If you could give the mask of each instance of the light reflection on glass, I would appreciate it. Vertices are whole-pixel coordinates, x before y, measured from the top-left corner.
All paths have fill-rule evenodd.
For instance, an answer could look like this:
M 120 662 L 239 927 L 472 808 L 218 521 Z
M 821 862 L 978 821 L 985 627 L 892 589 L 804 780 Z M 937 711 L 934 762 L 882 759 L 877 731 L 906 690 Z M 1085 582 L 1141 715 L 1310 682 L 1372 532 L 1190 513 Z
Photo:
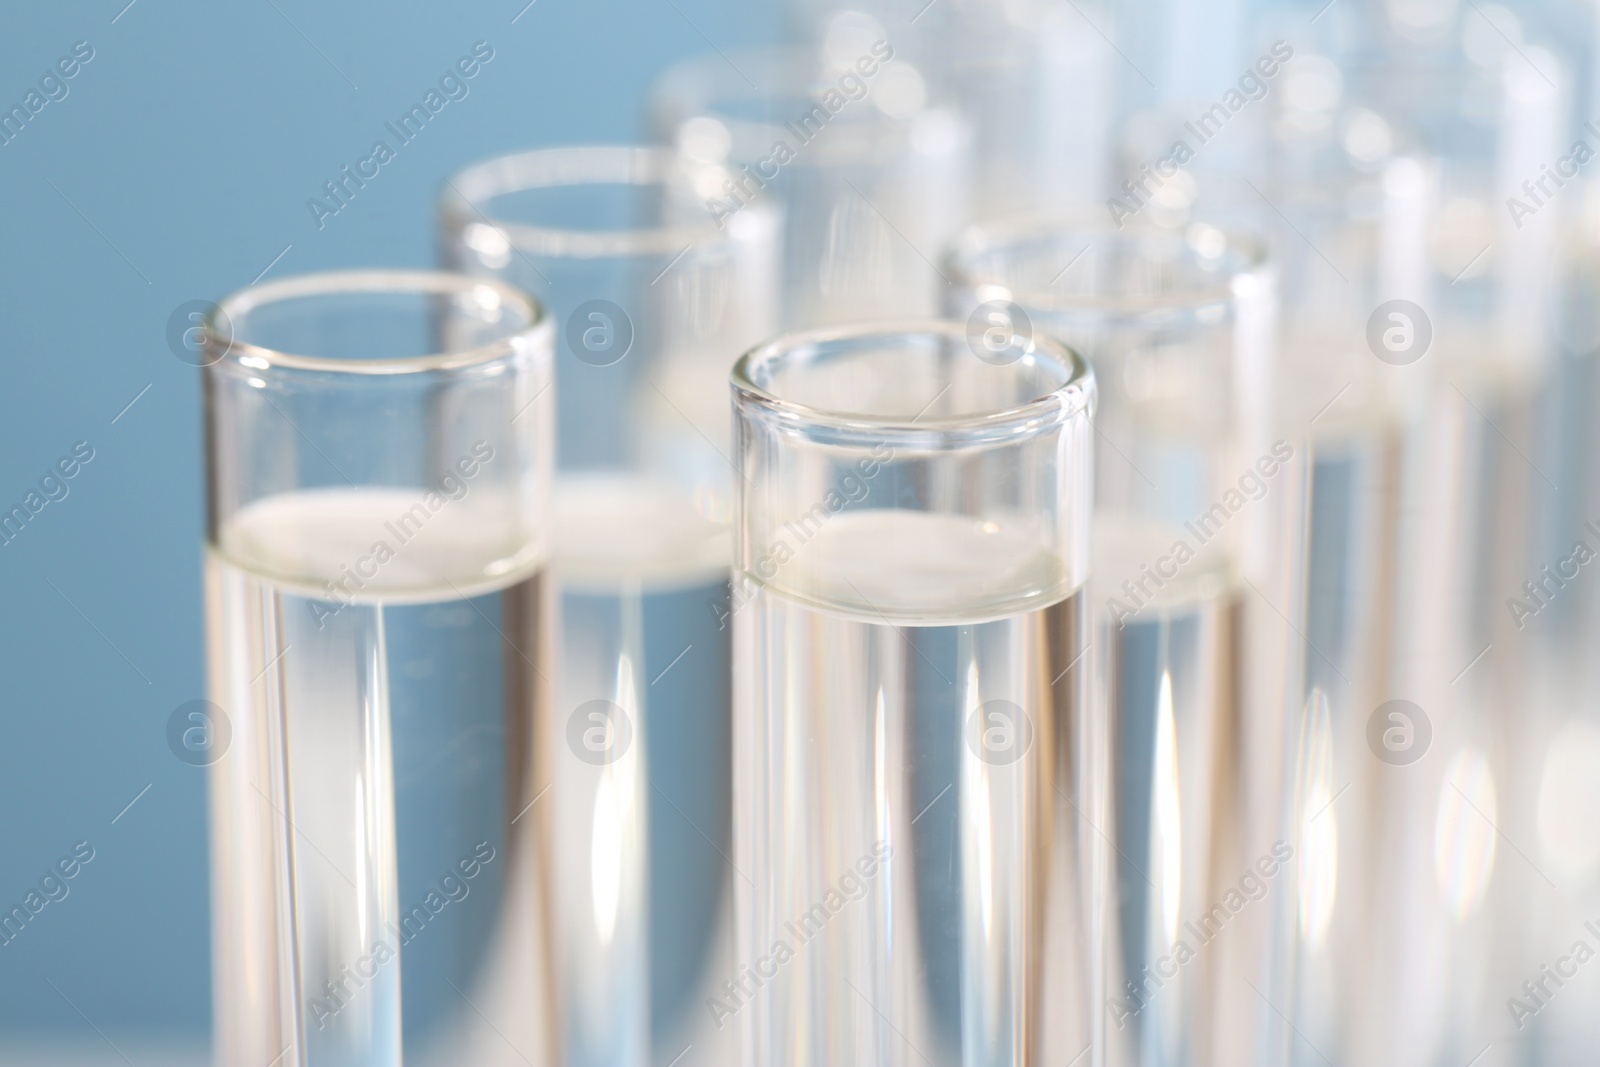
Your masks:
M 603 773 L 596 789 L 593 818 L 591 865 L 591 893 L 596 934 L 601 946 L 609 946 L 614 938 L 621 887 L 621 863 L 619 854 L 622 838 L 614 776 L 610 773 Z
M 1322 947 L 1333 916 L 1337 892 L 1338 864 L 1337 816 L 1332 803 L 1336 794 L 1332 783 L 1333 749 L 1330 711 L 1326 694 L 1319 688 L 1313 690 L 1307 704 L 1302 774 L 1302 806 L 1299 910 L 1302 936 L 1310 950 Z
M 1434 842 L 1435 872 L 1442 900 L 1450 914 L 1459 921 L 1473 912 L 1482 899 L 1492 873 L 1496 851 L 1496 823 L 1498 812 L 1494 778 L 1487 759 L 1481 752 L 1469 747 L 1459 751 L 1450 763 L 1441 788 Z
M 1561 884 L 1577 888 L 1591 882 L 1600 871 L 1600 837 L 1593 829 L 1600 824 L 1600 779 L 1595 770 L 1600 764 L 1600 730 L 1588 722 L 1573 720 L 1564 725 L 1550 741 L 1540 781 L 1538 809 L 1538 825 L 1542 856 Z
M 1182 831 L 1179 770 L 1170 672 L 1163 672 L 1158 697 L 1155 756 L 1154 793 L 1154 844 L 1156 873 L 1162 889 L 1163 949 L 1176 942 L 1182 896 Z

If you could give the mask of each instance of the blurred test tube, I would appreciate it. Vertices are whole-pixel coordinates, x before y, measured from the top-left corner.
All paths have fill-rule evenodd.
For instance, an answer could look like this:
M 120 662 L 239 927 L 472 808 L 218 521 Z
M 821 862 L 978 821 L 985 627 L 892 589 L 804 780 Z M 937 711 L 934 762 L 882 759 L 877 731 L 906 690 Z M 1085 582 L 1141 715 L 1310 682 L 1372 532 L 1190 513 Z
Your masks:
M 964 235 L 946 262 L 953 312 L 965 317 L 976 345 L 998 326 L 1058 336 L 1086 352 L 1101 383 L 1093 565 L 1097 658 L 1110 718 L 1113 784 L 1106 831 L 1117 846 L 1106 1013 L 1108 1064 L 1178 1064 L 1216 1056 L 1218 1062 L 1274 1062 L 1270 1046 L 1282 1037 L 1270 1006 L 1283 1001 L 1282 976 L 1272 962 L 1303 842 L 1286 832 L 1286 710 L 1298 688 L 1299 652 L 1288 628 L 1302 601 L 1303 440 L 1284 435 L 1273 411 L 1275 278 L 1261 242 L 1197 222 L 1184 230 L 1087 228 L 1038 217 L 977 228 Z
M 554 785 L 549 801 L 558 857 L 558 929 L 563 937 L 563 1063 L 637 1067 L 694 1043 L 714 1059 L 701 985 L 723 977 L 728 946 L 729 708 L 730 428 L 725 377 L 737 354 L 771 329 L 774 225 L 768 206 L 754 203 L 720 220 L 707 213 L 669 150 L 625 146 L 544 149 L 487 161 L 449 179 L 440 209 L 444 255 L 467 272 L 517 279 L 540 294 L 557 325 L 558 452 L 556 573 L 561 602 L 556 706 L 548 744 Z
M 1079 211 L 1099 201 L 1111 175 L 1111 155 L 1120 75 L 1128 69 L 1113 42 L 1116 19 L 1109 5 L 1088 0 L 969 0 L 907 5 L 874 0 L 799 0 L 790 7 L 795 36 L 812 48 L 824 48 L 866 21 L 882 27 L 897 49 L 924 73 L 930 100 L 965 117 L 972 139 L 971 216 L 978 219 L 1034 210 Z
M 1521 223 L 1504 208 L 1520 182 L 1559 156 L 1565 101 L 1560 68 L 1546 51 L 1507 47 L 1487 23 L 1466 28 L 1462 57 L 1444 43 L 1392 54 L 1379 48 L 1345 71 L 1310 51 L 1298 56 L 1275 109 L 1270 175 L 1250 192 L 1270 210 L 1284 267 L 1285 405 L 1314 425 L 1306 695 L 1298 724 L 1302 834 L 1319 843 L 1320 861 L 1301 869 L 1294 1062 L 1412 1063 L 1488 1054 L 1485 1063 L 1508 1062 L 1504 997 L 1519 987 L 1518 925 L 1538 872 L 1495 849 L 1537 787 L 1528 780 L 1523 692 L 1528 645 L 1514 639 L 1502 601 L 1516 586 L 1556 494 L 1540 469 L 1540 384 L 1548 363 L 1550 332 L 1541 292 L 1554 262 L 1556 211 Z M 1317 783 L 1326 779 L 1339 799 L 1325 806 L 1311 802 Z
M 657 137 L 677 151 L 702 209 L 721 224 L 757 203 L 774 207 L 782 217 L 781 321 L 788 326 L 926 314 L 936 308 L 940 286 L 932 259 L 941 243 L 967 219 L 970 138 L 966 124 L 954 113 L 931 102 L 927 74 L 875 20 L 863 15 L 840 26 L 822 48 L 737 51 L 695 59 L 670 69 L 650 93 L 650 116 Z

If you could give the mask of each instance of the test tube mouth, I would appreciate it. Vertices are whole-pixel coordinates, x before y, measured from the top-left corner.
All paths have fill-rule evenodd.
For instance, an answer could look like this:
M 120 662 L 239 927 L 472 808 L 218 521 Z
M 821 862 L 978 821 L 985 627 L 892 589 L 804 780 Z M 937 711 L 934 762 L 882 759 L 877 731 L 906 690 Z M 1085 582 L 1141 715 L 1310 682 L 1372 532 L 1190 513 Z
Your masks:
M 769 139 L 759 145 L 769 149 L 771 137 L 785 134 L 784 120 L 795 120 L 833 91 L 842 97 L 834 117 L 878 116 L 901 119 L 926 105 L 926 93 L 913 91 L 914 86 L 890 86 L 888 99 L 884 99 L 877 75 L 897 63 L 907 67 L 910 61 L 896 55 L 884 36 L 872 41 L 863 40 L 843 54 L 828 54 L 801 46 L 769 46 L 698 56 L 673 65 L 657 80 L 652 90 L 652 121 L 663 134 L 674 134 L 683 123 L 697 117 L 709 117 L 748 137 L 757 134 Z M 745 77 L 744 70 L 759 71 L 761 83 L 759 87 Z
M 775 124 L 777 120 L 760 112 L 775 104 L 808 99 L 813 88 L 819 91 L 824 87 L 820 82 L 829 66 L 821 55 L 809 48 L 781 45 L 741 49 L 695 56 L 670 66 L 657 80 L 652 90 L 654 121 L 673 123 L 704 113 L 765 125 Z M 763 83 L 776 88 L 765 90 L 746 80 L 744 70 L 760 70 Z
M 1256 279 L 1270 267 L 1266 242 L 1255 236 L 1208 222 L 1194 222 L 1180 229 L 1141 225 L 1120 228 L 1064 217 L 1025 215 L 973 226 L 958 236 L 944 258 L 943 271 L 954 289 L 967 291 L 979 302 L 1003 299 L 1035 312 L 1130 317 L 1153 314 L 1182 314 L 1202 319 L 1222 311 L 1236 299 L 1261 284 Z
M 204 321 L 206 367 L 221 363 L 254 372 L 277 368 L 340 374 L 389 375 L 462 370 L 492 364 L 525 351 L 531 343 L 547 343 L 554 328 L 541 304 L 523 291 L 497 280 L 442 272 L 416 271 L 356 270 L 301 275 L 236 291 L 216 305 Z M 433 343 L 397 345 L 386 351 L 384 326 L 397 328 L 408 314 L 418 325 L 417 335 Z M 455 330 L 463 345 L 442 344 L 436 321 L 444 309 L 456 313 L 460 323 L 471 322 L 472 329 Z M 312 344 L 294 343 L 312 333 L 319 339 Z
M 689 183 L 674 152 L 666 148 L 624 145 L 596 145 L 539 149 L 502 156 L 471 165 L 447 180 L 439 204 L 445 222 L 459 229 L 468 245 L 481 253 L 505 255 L 507 242 L 522 253 L 585 259 L 677 254 L 717 238 L 722 232 L 698 199 L 688 197 Z M 634 187 L 658 186 L 695 221 L 637 227 L 573 226 L 569 214 L 561 205 L 527 213 L 529 218 L 518 218 L 495 202 L 520 193 L 605 186 Z M 696 210 L 705 214 L 703 223 L 695 215 Z
M 743 172 L 764 181 L 775 180 L 780 168 L 829 169 L 886 164 L 907 152 L 942 157 L 961 151 L 971 133 L 957 115 L 929 99 L 925 79 L 910 59 L 895 52 L 881 31 L 821 50 L 795 46 L 755 48 L 692 58 L 669 68 L 651 88 L 650 122 L 658 139 L 671 144 L 709 196 L 725 196 L 722 179 Z M 759 71 L 759 88 L 742 72 Z
M 966 323 L 931 320 L 850 324 L 788 333 L 748 351 L 735 364 L 731 376 L 735 405 L 744 415 L 774 419 L 796 430 L 818 431 L 839 443 L 894 441 L 913 448 L 938 449 L 1028 437 L 1049 432 L 1077 416 L 1091 417 L 1096 399 L 1095 381 L 1086 361 L 1066 345 L 1042 335 L 1011 334 L 1004 349 L 984 348 Z

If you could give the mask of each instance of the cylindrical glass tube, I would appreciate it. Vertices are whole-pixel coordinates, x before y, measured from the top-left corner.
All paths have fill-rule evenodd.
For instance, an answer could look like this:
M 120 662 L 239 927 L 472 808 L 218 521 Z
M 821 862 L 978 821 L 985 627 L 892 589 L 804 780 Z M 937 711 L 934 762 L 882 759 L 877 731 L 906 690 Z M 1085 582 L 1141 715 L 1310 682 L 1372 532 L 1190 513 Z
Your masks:
M 1538 828 L 1536 862 L 1560 888 L 1561 901 L 1549 908 L 1542 897 L 1525 898 L 1526 909 L 1542 921 L 1526 952 L 1547 965 L 1558 947 L 1565 956 L 1575 946 L 1572 932 L 1600 914 L 1600 841 L 1592 830 L 1600 818 L 1600 780 L 1590 771 L 1600 757 L 1600 663 L 1593 653 L 1600 635 L 1600 587 L 1580 575 L 1591 569 L 1600 541 L 1600 438 L 1593 416 L 1600 393 L 1600 347 L 1595 328 L 1600 290 L 1600 187 L 1591 180 L 1585 188 L 1580 224 L 1570 236 L 1579 247 L 1562 281 L 1564 313 L 1560 379 L 1551 392 L 1559 398 L 1558 417 L 1568 439 L 1578 437 L 1552 475 L 1563 488 L 1563 510 L 1534 567 L 1507 608 L 1527 624 L 1525 637 L 1539 644 L 1529 659 L 1529 675 L 1550 698 L 1539 701 L 1543 730 L 1535 823 Z M 1538 1004 L 1521 988 L 1519 1016 L 1530 1019 L 1529 1030 L 1548 1037 L 1549 1063 L 1580 1058 L 1600 1042 L 1600 1017 L 1591 1008 L 1600 998 L 1600 978 L 1586 970 L 1556 1002 L 1542 995 Z M 1538 981 L 1526 971 L 1516 981 Z
M 917 22 L 932 21 L 925 63 L 930 72 L 930 98 L 956 107 L 973 128 L 973 217 L 983 219 L 1027 210 L 1103 211 L 1102 198 L 1110 182 L 1118 80 L 1125 66 L 1104 35 L 1115 21 L 1109 4 L 1069 0 L 1017 3 L 1004 0 L 959 0 L 931 8 Z
M 476 1023 L 478 1010 L 496 1020 L 506 1041 L 529 1056 L 546 1056 L 550 978 L 545 923 L 549 867 L 541 816 L 521 817 L 543 786 L 534 739 L 550 699 L 545 567 L 554 541 L 549 490 L 552 452 L 551 326 L 534 300 L 504 284 L 430 272 L 349 272 L 294 278 L 242 291 L 224 300 L 206 324 L 205 402 L 208 485 L 206 589 L 210 727 L 220 747 L 210 775 L 217 1062 L 327 1067 L 428 1062 L 495 1062 L 506 1054 Z
M 1382 159 L 1387 147 L 1354 170 L 1334 152 L 1315 160 L 1285 158 L 1259 189 L 1283 214 L 1272 220 L 1283 270 L 1279 404 L 1284 424 L 1303 427 L 1309 473 L 1304 617 L 1295 621 L 1306 647 L 1303 689 L 1292 728 L 1297 735 L 1291 825 L 1302 863 L 1293 873 L 1298 919 L 1288 927 L 1290 995 L 1275 1002 L 1295 1028 L 1288 1063 L 1307 1064 L 1327 1055 L 1335 1062 L 1410 1062 L 1404 1021 L 1443 983 L 1406 980 L 1427 955 L 1407 934 L 1439 921 L 1439 908 L 1419 904 L 1417 889 L 1427 886 L 1415 860 L 1432 852 L 1434 792 L 1408 764 L 1412 754 L 1384 747 L 1398 737 L 1384 710 L 1402 670 L 1400 619 L 1418 614 L 1398 596 L 1407 424 L 1428 392 L 1425 371 L 1407 364 L 1416 329 L 1427 329 L 1403 298 L 1414 296 L 1410 274 L 1423 233 L 1413 220 L 1421 163 L 1409 157 Z M 1345 147 L 1387 145 L 1388 126 L 1370 111 L 1349 117 Z M 1386 334 L 1370 340 L 1366 322 L 1388 301 L 1394 301 L 1378 317 Z M 1384 720 L 1376 749 L 1369 725 L 1375 716 Z
M 1543 562 L 1522 558 L 1550 519 L 1537 491 L 1572 469 L 1548 446 L 1582 439 L 1571 419 L 1585 400 L 1539 412 L 1543 296 L 1527 287 L 1542 285 L 1560 207 L 1529 220 L 1500 209 L 1523 179 L 1560 154 L 1560 75 L 1535 48 L 1517 56 L 1488 30 L 1473 51 L 1493 40 L 1505 63 L 1418 64 L 1414 42 L 1399 50 L 1382 78 L 1353 77 L 1300 43 L 1274 94 L 1270 170 L 1231 198 L 1274 235 L 1283 313 L 1280 404 L 1284 423 L 1306 426 L 1312 485 L 1308 513 L 1305 687 L 1299 716 L 1303 917 L 1291 930 L 1294 996 L 1280 1004 L 1296 1033 L 1291 1063 L 1471 1060 L 1492 1042 L 1507 992 L 1517 988 L 1584 906 L 1555 907 L 1539 874 L 1494 847 L 1496 825 L 1533 856 L 1533 839 L 1574 840 L 1542 797 L 1576 794 L 1569 753 L 1584 746 L 1588 727 L 1559 658 L 1537 661 L 1538 637 L 1520 632 L 1504 603 Z M 1560 558 L 1583 519 L 1569 512 L 1543 559 Z M 1540 1019 L 1566 1041 L 1582 1033 L 1559 1008 Z M 1218 186 L 1202 184 L 1201 211 L 1218 211 Z M 1448 157 L 1411 155 L 1425 146 Z
M 1566 555 L 1585 530 L 1556 489 L 1580 436 L 1561 433 L 1560 384 L 1551 382 L 1551 310 L 1546 292 L 1569 199 L 1532 207 L 1527 191 L 1566 150 L 1566 75 L 1550 52 L 1468 32 L 1442 35 L 1428 63 L 1406 43 L 1352 79 L 1355 97 L 1387 115 L 1400 140 L 1428 154 L 1386 176 L 1386 194 L 1404 199 L 1402 240 L 1385 249 L 1385 269 L 1400 268 L 1379 306 L 1361 309 L 1348 328 L 1372 330 L 1370 342 L 1386 376 L 1412 377 L 1402 454 L 1392 660 L 1382 704 L 1367 708 L 1370 732 L 1351 763 L 1332 762 L 1333 773 L 1356 782 L 1334 810 L 1341 832 L 1375 810 L 1383 813 L 1358 866 L 1341 863 L 1326 935 L 1302 931 L 1295 1025 L 1326 1054 L 1368 1062 L 1470 1059 L 1505 1033 L 1508 1000 L 1585 922 L 1585 893 L 1559 876 L 1582 816 L 1561 810 L 1550 797 L 1583 795 L 1570 756 L 1593 738 L 1588 715 L 1565 689 L 1569 674 L 1548 659 L 1513 604 L 1537 604 L 1544 567 Z M 1571 1010 L 1570 1001 L 1540 1015 L 1548 1047 L 1583 1047 L 1593 1034 L 1592 1013 Z
M 479 164 L 450 179 L 441 205 L 445 256 L 466 272 L 509 278 L 538 294 L 558 326 L 557 580 L 560 608 L 552 765 L 561 949 L 563 1062 L 578 1067 L 665 1062 L 692 1044 L 703 1059 L 732 1037 L 705 1012 L 703 984 L 721 976 L 730 947 L 729 591 L 732 460 L 727 374 L 737 356 L 771 329 L 775 229 L 769 207 L 757 203 L 718 221 L 687 193 L 674 154 L 662 148 L 586 147 L 532 151 Z
M 975 344 L 997 329 L 1055 335 L 1086 354 L 1101 385 L 1092 586 L 1101 684 L 1108 709 L 1113 771 L 1110 814 L 1102 827 L 1117 845 L 1106 1016 L 1108 1064 L 1175 1064 L 1199 1059 L 1247 1063 L 1276 1037 L 1270 1010 L 1239 979 L 1249 979 L 1266 996 L 1278 995 L 1272 952 L 1280 950 L 1289 876 L 1280 873 L 1301 848 L 1285 831 L 1287 723 L 1300 663 L 1286 621 L 1299 615 L 1304 472 L 1300 439 L 1279 435 L 1272 410 L 1274 275 L 1259 243 L 1201 224 L 1184 231 L 1093 229 L 1036 217 L 968 232 L 946 261 L 952 312 L 967 318 Z
M 1298 733 L 1292 829 L 1299 844 L 1298 920 L 1289 926 L 1290 995 L 1277 1002 L 1294 1031 L 1288 1062 L 1396 1063 L 1473 1055 L 1484 1047 L 1468 1035 L 1486 1016 L 1473 1005 L 1484 941 L 1456 923 L 1480 905 L 1466 896 L 1440 897 L 1430 857 L 1450 855 L 1471 871 L 1470 826 L 1439 812 L 1461 804 L 1450 759 L 1417 765 L 1428 748 L 1481 744 L 1482 723 L 1474 714 L 1426 721 L 1417 714 L 1421 680 L 1449 634 L 1473 615 L 1438 578 L 1455 570 L 1461 558 L 1445 530 L 1477 527 L 1438 506 L 1454 494 L 1440 491 L 1466 466 L 1430 444 L 1421 427 L 1437 416 L 1442 318 L 1427 295 L 1431 256 L 1447 248 L 1427 233 L 1436 170 L 1428 160 L 1394 153 L 1400 138 L 1388 119 L 1369 109 L 1349 106 L 1338 67 L 1304 51 L 1285 70 L 1269 174 L 1242 192 L 1272 234 L 1281 272 L 1282 321 L 1279 401 L 1283 423 L 1304 427 L 1310 474 L 1306 548 L 1307 592 L 1300 628 L 1306 646 L 1304 687 L 1293 728 Z M 1424 513 L 1433 535 L 1419 557 L 1414 533 Z M 1489 308 L 1490 294 L 1480 289 L 1468 302 Z M 1461 400 L 1448 386 L 1447 406 Z
M 794 34 L 822 56 L 851 57 L 854 41 L 883 39 L 894 47 L 897 62 L 917 70 L 930 106 L 960 114 L 970 133 L 970 217 L 985 218 L 1031 210 L 1102 210 L 1102 198 L 1111 175 L 1112 130 L 1117 108 L 1117 80 L 1126 65 L 1103 34 L 1115 36 L 1113 13 L 1098 0 L 942 0 L 932 5 L 908 5 L 889 0 L 793 0 L 789 5 Z
M 674 479 L 697 478 L 712 486 L 731 477 L 723 442 L 727 439 L 726 374 L 737 354 L 770 331 L 775 320 L 777 224 L 771 207 L 759 204 L 721 217 L 702 201 L 673 151 L 629 146 L 585 146 L 536 150 L 493 159 L 465 169 L 448 180 L 440 201 L 440 254 L 447 264 L 472 274 L 501 277 L 539 296 L 556 321 L 560 469 L 565 473 L 593 473 L 657 467 Z M 685 457 L 691 440 L 716 460 L 709 468 L 701 455 Z M 727 521 L 726 489 L 715 506 Z
M 941 288 L 933 261 L 940 246 L 968 220 L 970 138 L 967 124 L 951 109 L 930 103 L 926 74 L 869 20 L 820 49 L 770 49 L 717 54 L 674 66 L 651 91 L 651 121 L 658 139 L 673 146 L 691 177 L 695 195 L 719 218 L 735 217 L 753 204 L 773 204 L 782 218 L 782 323 L 791 327 L 934 313 Z
M 788 334 L 745 355 L 733 374 L 740 472 L 735 591 L 735 852 L 739 958 L 710 1004 L 719 1019 L 739 1024 L 745 1065 L 1070 1063 L 1098 1044 L 1103 892 L 1104 732 L 1087 703 L 1086 605 L 1094 379 L 1072 351 L 1046 339 L 974 350 L 959 324 L 930 322 L 844 327 Z

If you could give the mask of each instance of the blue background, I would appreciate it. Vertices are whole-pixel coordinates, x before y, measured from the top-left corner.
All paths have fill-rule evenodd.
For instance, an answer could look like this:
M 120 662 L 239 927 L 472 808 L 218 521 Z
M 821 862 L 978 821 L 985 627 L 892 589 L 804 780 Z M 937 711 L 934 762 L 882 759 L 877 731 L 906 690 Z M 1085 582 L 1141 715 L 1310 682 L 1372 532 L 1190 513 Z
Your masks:
M 639 139 L 643 92 L 665 65 L 692 54 L 774 40 L 777 5 L 706 0 L 544 0 L 442 5 L 249 0 L 227 5 L 180 0 L 119 1 L 8 8 L 0 18 L 0 103 L 8 110 L 80 39 L 94 47 L 94 57 L 0 154 L 5 251 L 0 257 L 0 333 L 6 347 L 0 389 L 0 511 L 10 510 L 78 440 L 92 445 L 95 456 L 0 554 L 0 912 L 12 908 L 75 841 L 88 840 L 96 856 L 0 955 L 0 1042 L 50 1031 L 94 1038 L 89 1022 L 108 1033 L 205 1031 L 209 1015 L 209 936 L 204 771 L 176 760 L 164 736 L 173 709 L 204 694 L 200 568 L 203 486 L 198 372 L 175 357 L 166 339 L 169 316 L 186 301 L 216 298 L 257 278 L 340 267 L 433 264 L 433 199 L 446 174 L 475 159 L 529 146 Z M 320 231 L 305 203 L 346 163 L 352 164 L 479 39 L 496 51 L 463 100 L 452 102 Z

